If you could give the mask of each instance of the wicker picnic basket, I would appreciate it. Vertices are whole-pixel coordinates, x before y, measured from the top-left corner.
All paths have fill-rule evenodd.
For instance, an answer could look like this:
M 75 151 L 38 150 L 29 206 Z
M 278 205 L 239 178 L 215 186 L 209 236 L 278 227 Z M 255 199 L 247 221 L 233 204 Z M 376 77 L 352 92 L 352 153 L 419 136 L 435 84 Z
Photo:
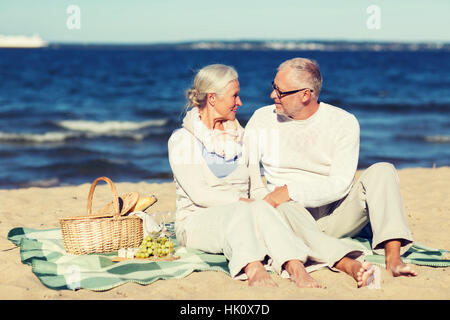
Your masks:
M 142 219 L 136 216 L 124 216 L 133 209 L 137 202 L 139 197 L 139 193 L 129 193 L 119 197 L 114 183 L 108 177 L 99 177 L 92 184 L 89 192 L 87 206 L 87 215 L 61 218 L 60 222 L 65 250 L 69 253 L 77 255 L 95 253 L 106 253 L 116 251 L 121 248 L 134 248 L 139 246 L 143 239 L 143 230 Z M 111 188 L 113 195 L 113 205 L 114 213 L 101 210 L 93 215 L 92 212 L 92 200 L 94 191 L 97 183 L 102 180 L 107 182 Z

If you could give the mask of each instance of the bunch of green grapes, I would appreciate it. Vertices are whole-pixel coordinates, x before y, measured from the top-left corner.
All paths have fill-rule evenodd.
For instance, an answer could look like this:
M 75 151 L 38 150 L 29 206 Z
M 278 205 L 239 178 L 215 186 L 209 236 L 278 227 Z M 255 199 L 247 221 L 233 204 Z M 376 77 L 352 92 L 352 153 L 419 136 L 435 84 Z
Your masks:
M 136 258 L 147 258 L 152 256 L 157 257 L 164 257 L 173 254 L 174 250 L 174 244 L 171 240 L 164 236 L 160 237 L 154 238 L 150 236 L 146 236 L 138 249 L 135 255 Z

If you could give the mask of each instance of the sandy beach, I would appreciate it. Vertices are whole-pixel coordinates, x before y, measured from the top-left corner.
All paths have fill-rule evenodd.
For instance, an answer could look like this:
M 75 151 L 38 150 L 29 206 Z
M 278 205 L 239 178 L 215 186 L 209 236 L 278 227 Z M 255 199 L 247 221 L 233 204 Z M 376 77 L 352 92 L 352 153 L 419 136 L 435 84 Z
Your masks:
M 450 268 L 412 266 L 420 274 L 414 278 L 392 278 L 386 270 L 382 270 L 381 290 L 358 289 L 354 280 L 345 274 L 322 269 L 311 274 L 315 279 L 321 282 L 324 288 L 318 289 L 300 289 L 287 279 L 272 275 L 279 288 L 249 288 L 247 282 L 235 280 L 220 272 L 195 272 L 183 279 L 169 280 L 161 280 L 146 286 L 133 283 L 129 283 L 104 292 L 95 292 L 86 290 L 70 291 L 57 291 L 46 288 L 31 271 L 31 267 L 21 263 L 18 248 L 7 239 L 8 231 L 15 227 L 25 227 L 43 229 L 59 227 L 59 218 L 84 214 L 90 184 L 50 188 L 33 188 L 10 190 L 0 190 L 1 205 L 0 212 L 0 299 L 186 299 L 190 300 L 201 299 L 261 300 L 322 299 L 374 299 L 391 300 L 395 299 L 420 300 L 436 299 L 441 300 L 450 299 Z M 399 170 L 401 191 L 406 209 L 408 222 L 415 240 L 433 248 L 450 250 L 450 196 L 450 167 L 440 167 L 438 168 L 416 168 Z M 142 182 L 138 183 L 116 183 L 119 193 L 136 191 L 143 195 L 156 195 L 159 201 L 147 211 L 153 213 L 175 211 L 175 187 L 173 183 L 153 184 Z M 111 200 L 111 194 L 109 188 L 105 183 L 97 187 L 94 197 L 93 209 L 99 208 Z

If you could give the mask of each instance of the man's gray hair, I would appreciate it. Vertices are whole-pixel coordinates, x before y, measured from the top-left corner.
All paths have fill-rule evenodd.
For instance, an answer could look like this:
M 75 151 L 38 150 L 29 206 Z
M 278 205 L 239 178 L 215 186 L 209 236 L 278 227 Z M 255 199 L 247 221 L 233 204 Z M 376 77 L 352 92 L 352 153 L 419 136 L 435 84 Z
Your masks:
M 292 80 L 300 85 L 309 87 L 309 88 L 313 89 L 312 95 L 317 99 L 318 99 L 322 86 L 322 78 L 319 66 L 317 62 L 313 60 L 304 58 L 294 58 L 284 62 L 279 65 L 278 70 L 279 71 L 286 68 L 290 68 L 292 70 L 291 77 L 292 75 Z

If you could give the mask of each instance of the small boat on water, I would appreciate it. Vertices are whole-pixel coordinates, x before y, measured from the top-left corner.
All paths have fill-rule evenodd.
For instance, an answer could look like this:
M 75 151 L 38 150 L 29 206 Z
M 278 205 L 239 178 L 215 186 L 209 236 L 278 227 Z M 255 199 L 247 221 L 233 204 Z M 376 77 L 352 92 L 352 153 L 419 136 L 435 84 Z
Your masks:
M 48 44 L 38 35 L 36 34 L 32 36 L 25 36 L 21 35 L 17 36 L 12 36 L 0 35 L 0 48 L 37 48 L 46 47 Z

